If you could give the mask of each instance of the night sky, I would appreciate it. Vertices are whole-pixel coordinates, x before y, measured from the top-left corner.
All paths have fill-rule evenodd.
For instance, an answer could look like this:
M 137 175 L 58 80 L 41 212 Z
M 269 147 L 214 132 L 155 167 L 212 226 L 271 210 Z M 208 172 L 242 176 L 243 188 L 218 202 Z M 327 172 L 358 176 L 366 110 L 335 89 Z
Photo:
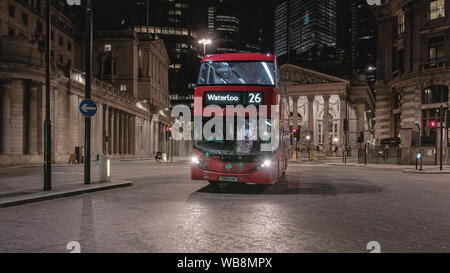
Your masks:
M 241 23 L 240 25 L 241 31 L 240 35 L 241 41 L 258 44 L 258 31 L 262 28 L 263 34 L 264 50 L 268 50 L 271 51 L 273 47 L 273 21 L 274 23 L 273 15 L 273 1 L 269 0 L 230 0 L 237 9 L 239 18 Z
M 258 31 L 263 30 L 263 51 L 271 51 L 273 47 L 273 9 L 273 0 L 229 0 L 237 12 L 237 15 L 240 20 L 240 38 L 241 42 L 246 42 L 259 45 L 258 38 Z M 121 29 L 121 23 L 123 17 L 130 17 L 129 6 L 129 0 L 109 1 L 111 0 L 97 0 L 93 2 L 97 8 L 94 8 L 96 20 L 93 21 L 97 29 L 101 30 L 114 29 Z M 194 15 L 192 19 L 199 22 L 192 22 L 194 27 L 200 28 L 200 33 L 206 31 L 207 21 L 206 14 L 207 4 L 207 0 L 194 0 Z M 152 7 L 153 11 L 158 7 Z M 122 27 L 125 27 L 129 24 L 126 24 Z

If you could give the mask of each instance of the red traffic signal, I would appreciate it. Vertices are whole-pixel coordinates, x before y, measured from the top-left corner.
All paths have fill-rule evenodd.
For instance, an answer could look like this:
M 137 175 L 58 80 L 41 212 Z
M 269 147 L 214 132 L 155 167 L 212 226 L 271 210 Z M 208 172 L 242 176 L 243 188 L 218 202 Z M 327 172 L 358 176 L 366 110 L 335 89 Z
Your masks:
M 171 126 L 168 127 L 168 132 L 172 132 L 173 127 Z
M 293 129 L 292 133 L 293 132 L 295 135 L 297 133 L 297 129 Z
M 437 122 L 435 121 L 430 121 L 430 128 L 436 128 L 437 126 Z

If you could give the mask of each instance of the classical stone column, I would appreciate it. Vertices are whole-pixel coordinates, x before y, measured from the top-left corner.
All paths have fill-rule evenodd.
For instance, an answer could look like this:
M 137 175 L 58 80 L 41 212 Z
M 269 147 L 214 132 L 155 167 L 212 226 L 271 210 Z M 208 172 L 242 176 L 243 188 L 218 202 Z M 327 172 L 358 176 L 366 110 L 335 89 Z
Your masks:
M 292 97 L 293 101 L 293 119 L 293 129 L 298 129 L 298 102 L 299 98 L 298 96 L 294 96 Z
M 155 147 L 155 129 L 155 123 L 153 119 L 152 118 L 150 122 L 149 120 L 149 127 L 150 125 L 149 132 L 150 136 L 148 142 L 149 140 L 150 149 L 150 153 L 154 153 L 153 154 L 156 152 Z
M 11 154 L 18 155 L 24 155 L 26 152 L 26 143 L 28 139 L 26 139 L 26 125 L 27 117 L 24 111 L 25 92 L 25 88 L 23 80 L 13 80 L 9 91 L 10 95 L 11 123 L 11 137 L 10 141 L 11 145 Z
M 160 131 L 159 126 L 159 122 L 157 121 L 155 121 L 154 126 L 154 133 L 155 143 L 154 141 L 155 147 L 155 152 L 160 151 L 159 139 Z
M 345 138 L 346 136 L 344 130 L 344 121 L 346 118 L 347 100 L 347 96 L 345 95 L 339 95 L 340 101 L 340 135 L 339 139 L 340 147 L 340 152 L 341 154 L 344 150 L 345 152 Z
M 109 137 L 108 150 L 108 154 L 114 154 L 114 143 L 115 139 L 114 135 L 115 129 L 114 130 L 115 120 L 114 110 L 111 106 L 108 111 L 109 119 L 108 135 Z
M 109 138 L 107 143 L 106 139 L 110 137 L 109 136 L 109 114 L 108 107 L 107 105 L 103 105 L 103 132 L 102 151 L 104 155 L 108 154 L 108 148 Z
M 329 133 L 330 129 L 329 116 L 329 103 L 330 95 L 323 95 L 324 103 L 324 110 L 323 123 L 324 143 L 324 148 L 325 154 L 329 152 L 330 150 Z
M 129 121 L 129 146 L 128 150 L 130 155 L 135 155 L 135 134 L 136 122 L 136 118 L 134 115 L 130 115 Z
M 28 124 L 27 128 L 28 134 L 28 138 L 27 145 L 28 143 L 27 152 L 30 155 L 37 155 L 37 100 L 37 93 L 38 91 L 36 86 L 29 86 L 29 103 Z
M 129 115 L 128 113 L 124 113 L 124 135 L 123 150 L 123 154 L 129 154 L 128 147 L 129 149 Z
M 44 153 L 44 131 L 45 109 L 45 86 L 41 82 L 37 90 L 38 92 L 37 100 L 38 98 L 37 107 L 37 151 L 39 155 L 43 155 Z M 77 134 L 73 134 L 73 138 L 77 140 Z M 77 143 L 76 141 L 73 143 Z
M 311 136 L 310 145 L 311 146 L 313 146 L 315 142 L 314 129 L 314 104 L 315 96 L 313 95 L 309 95 L 308 97 L 307 95 L 308 103 L 308 123 L 309 135 Z
M 114 113 L 115 117 L 114 116 L 115 123 L 114 130 L 115 128 L 114 139 L 114 154 L 118 155 L 119 153 L 120 134 L 120 127 L 119 129 L 120 119 L 119 110 L 115 109 Z
M 11 111 L 10 104 L 11 106 L 10 97 L 10 83 L 8 82 L 4 82 L 1 84 L 2 94 L 2 151 L 1 149 L 2 154 L 10 154 L 11 152 Z
M 124 139 L 124 113 L 121 111 L 119 111 L 119 146 L 118 153 L 122 155 L 124 151 L 123 147 Z

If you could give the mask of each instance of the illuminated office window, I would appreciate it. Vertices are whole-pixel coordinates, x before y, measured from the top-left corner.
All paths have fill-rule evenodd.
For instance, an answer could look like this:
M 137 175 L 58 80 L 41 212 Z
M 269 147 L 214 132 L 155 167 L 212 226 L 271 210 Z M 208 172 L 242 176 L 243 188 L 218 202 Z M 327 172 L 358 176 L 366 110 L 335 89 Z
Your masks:
M 433 20 L 438 18 L 445 17 L 445 0 L 433 0 L 429 2 L 429 14 L 430 20 Z

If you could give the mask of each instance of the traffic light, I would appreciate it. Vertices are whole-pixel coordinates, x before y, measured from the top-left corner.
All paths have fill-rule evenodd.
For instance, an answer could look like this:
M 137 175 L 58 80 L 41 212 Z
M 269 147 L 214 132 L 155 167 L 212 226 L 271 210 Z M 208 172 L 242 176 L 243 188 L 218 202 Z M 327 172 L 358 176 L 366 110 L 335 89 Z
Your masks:
M 344 132 L 349 132 L 349 120 L 348 119 L 344 119 Z
M 169 126 L 168 129 L 169 140 L 170 140 L 174 139 L 172 137 L 172 133 L 173 127 L 171 126 Z
M 433 120 L 432 122 L 431 120 L 429 125 L 430 127 L 431 128 L 433 129 L 437 127 L 437 122 Z
M 297 133 L 297 129 L 293 129 L 292 132 L 292 137 L 294 141 L 297 141 L 298 139 L 296 135 Z

